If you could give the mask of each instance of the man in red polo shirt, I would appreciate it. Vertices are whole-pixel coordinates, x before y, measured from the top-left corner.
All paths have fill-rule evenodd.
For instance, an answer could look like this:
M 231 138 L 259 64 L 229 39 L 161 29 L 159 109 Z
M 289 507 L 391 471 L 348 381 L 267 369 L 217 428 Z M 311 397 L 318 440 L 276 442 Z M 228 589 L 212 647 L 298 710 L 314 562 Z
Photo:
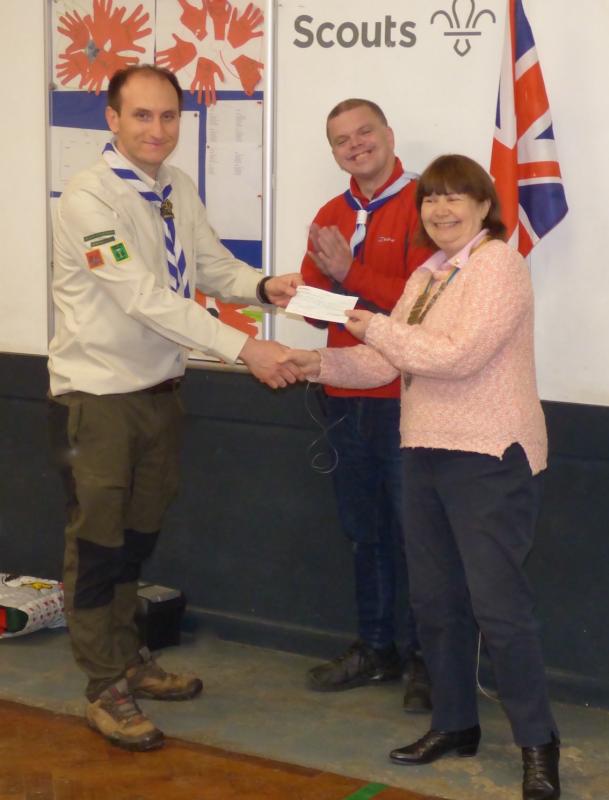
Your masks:
M 349 390 L 325 386 L 329 440 L 339 459 L 333 475 L 340 521 L 353 546 L 359 637 L 342 656 L 309 670 L 309 687 L 319 691 L 337 691 L 375 682 L 398 679 L 402 674 L 402 660 L 394 642 L 396 553 L 401 551 L 401 462 L 399 437 L 400 387 L 398 378 L 390 384 L 367 390 Z M 351 176 L 350 188 L 321 208 L 310 229 L 309 249 L 300 267 L 305 283 L 319 288 L 359 296 L 358 307 L 388 314 L 402 294 L 407 278 L 431 253 L 415 244 L 418 217 L 415 206 L 416 175 L 405 172 L 394 151 L 394 135 L 381 109 L 371 101 L 351 98 L 338 104 L 327 117 L 327 134 L 337 165 Z M 407 711 L 427 711 L 430 707 L 428 675 L 420 658 L 411 607 L 406 611 L 406 659 L 409 665 L 404 707 Z M 328 345 L 332 347 L 349 347 L 360 343 L 340 324 L 328 323 Z

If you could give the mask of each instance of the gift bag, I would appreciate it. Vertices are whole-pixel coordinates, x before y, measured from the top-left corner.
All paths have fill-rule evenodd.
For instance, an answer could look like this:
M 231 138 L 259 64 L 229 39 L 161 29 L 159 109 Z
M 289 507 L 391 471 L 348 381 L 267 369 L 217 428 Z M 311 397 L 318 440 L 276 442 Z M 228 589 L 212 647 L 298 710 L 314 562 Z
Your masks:
M 32 632 L 44 628 L 52 628 L 65 626 L 63 587 L 58 581 L 5 573 L 0 573 L 0 638 L 12 637 Z

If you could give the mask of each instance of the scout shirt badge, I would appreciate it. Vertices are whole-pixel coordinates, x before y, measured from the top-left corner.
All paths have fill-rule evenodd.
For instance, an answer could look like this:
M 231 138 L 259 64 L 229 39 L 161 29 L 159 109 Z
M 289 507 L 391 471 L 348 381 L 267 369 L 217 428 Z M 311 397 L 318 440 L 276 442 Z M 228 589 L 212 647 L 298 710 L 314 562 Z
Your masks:
M 97 249 L 90 250 L 85 253 L 86 258 L 89 269 L 95 269 L 104 266 L 104 261 L 102 253 L 100 249 L 96 248 Z
M 115 244 L 110 246 L 110 250 L 114 259 L 117 264 L 123 261 L 129 260 L 130 258 L 129 254 L 124 243 L 125 242 L 120 241 Z

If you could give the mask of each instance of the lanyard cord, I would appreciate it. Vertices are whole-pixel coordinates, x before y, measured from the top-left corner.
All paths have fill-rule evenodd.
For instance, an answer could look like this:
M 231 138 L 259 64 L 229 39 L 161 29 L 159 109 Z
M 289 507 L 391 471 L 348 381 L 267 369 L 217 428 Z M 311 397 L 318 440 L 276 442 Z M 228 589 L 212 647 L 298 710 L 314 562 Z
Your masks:
M 415 301 L 408 317 L 407 324 L 410 325 L 421 324 L 427 314 L 450 282 L 455 276 L 459 270 L 459 267 L 454 267 L 446 280 L 444 280 L 433 295 L 429 297 L 430 290 L 434 280 L 433 276 L 431 276 L 424 290 Z M 412 383 L 413 375 L 409 373 L 403 373 L 403 381 L 404 389 L 407 390 Z
M 458 266 L 453 268 L 448 278 L 443 281 L 435 293 L 430 298 L 429 294 L 434 280 L 433 275 L 429 280 L 424 290 L 415 301 L 410 312 L 407 322 L 410 325 L 421 324 L 428 313 L 459 270 Z

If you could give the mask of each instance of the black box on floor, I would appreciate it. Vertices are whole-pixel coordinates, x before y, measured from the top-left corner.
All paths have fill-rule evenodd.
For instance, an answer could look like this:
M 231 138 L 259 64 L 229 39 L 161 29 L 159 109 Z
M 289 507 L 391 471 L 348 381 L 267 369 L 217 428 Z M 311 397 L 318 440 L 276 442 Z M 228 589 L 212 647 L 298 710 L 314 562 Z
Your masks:
M 179 645 L 181 622 L 186 603 L 183 593 L 179 590 L 148 583 L 140 583 L 138 590 L 138 603 L 136 615 L 136 621 L 143 641 L 150 650 L 154 650 L 173 645 Z

